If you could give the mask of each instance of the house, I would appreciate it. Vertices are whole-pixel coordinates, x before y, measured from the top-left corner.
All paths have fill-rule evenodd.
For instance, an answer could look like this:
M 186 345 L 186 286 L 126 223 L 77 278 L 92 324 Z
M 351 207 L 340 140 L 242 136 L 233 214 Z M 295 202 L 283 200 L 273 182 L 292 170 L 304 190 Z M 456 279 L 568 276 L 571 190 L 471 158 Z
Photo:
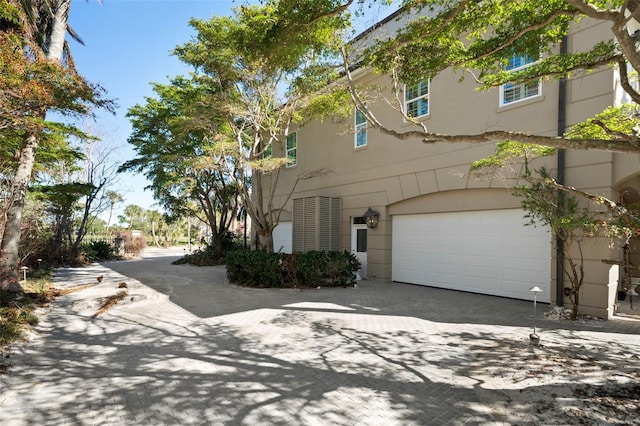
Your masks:
M 425 144 L 418 140 L 399 140 L 369 128 L 362 115 L 354 110 L 350 123 L 339 120 L 309 123 L 288 135 L 285 155 L 294 161 L 281 173 L 278 194 L 282 201 L 289 195 L 297 176 L 306 171 L 325 168 L 328 172 L 321 176 L 298 183 L 274 233 L 275 250 L 339 249 L 352 251 L 360 258 L 362 278 L 389 281 L 389 286 L 410 283 L 529 300 L 534 300 L 530 287 L 537 286 L 542 289 L 536 300 L 556 304 L 562 297 L 565 306 L 571 306 L 563 294 L 564 282 L 556 267 L 556 249 L 546 228 L 527 226 L 519 199 L 512 195 L 508 184 L 499 179 L 479 180 L 469 176 L 470 163 L 494 153 L 495 143 L 445 143 Z M 481 93 L 472 79 L 460 80 L 460 74 L 447 71 L 404 90 L 405 110 L 426 123 L 430 130 L 443 133 L 472 134 L 491 129 L 521 131 L 554 136 L 610 106 L 624 101 L 614 69 L 605 68 L 561 85 L 558 81 L 522 85 L 507 85 Z M 552 173 L 564 172 L 565 184 L 618 201 L 640 202 L 640 157 L 636 154 L 575 150 L 542 159 Z M 602 261 L 622 258 L 621 247 L 604 238 L 590 238 L 583 243 L 586 275 L 581 296 L 581 312 L 606 318 L 611 317 L 621 307 L 617 297 L 620 267 Z M 584 19 L 574 26 L 566 43 L 570 51 L 608 36 L 609 26 Z M 373 106 L 378 117 L 401 131 L 409 126 L 397 113 L 382 102 Z M 390 87 L 390 78 L 361 69 L 353 72 L 359 83 Z M 364 215 L 370 208 L 379 214 L 377 226 L 368 228 Z M 514 69 L 527 65 L 531 58 L 514 57 L 510 67 Z M 398 23 L 389 19 L 377 28 Z M 345 133 L 345 124 L 356 130 Z

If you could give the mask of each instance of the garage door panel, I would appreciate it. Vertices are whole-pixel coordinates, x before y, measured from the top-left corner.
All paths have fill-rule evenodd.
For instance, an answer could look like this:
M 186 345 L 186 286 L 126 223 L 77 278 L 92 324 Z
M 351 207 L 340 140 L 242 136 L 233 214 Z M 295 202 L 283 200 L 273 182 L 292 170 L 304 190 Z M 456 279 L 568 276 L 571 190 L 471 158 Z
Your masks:
M 501 288 L 502 292 L 506 295 L 510 294 L 512 295 L 507 297 L 522 298 L 518 295 L 524 294 L 522 293 L 528 294 L 532 293 L 528 290 L 534 285 L 529 281 L 515 281 L 503 280 Z M 541 294 L 537 299 L 541 300 L 540 298 Z
M 468 285 L 465 290 L 469 291 L 478 292 L 482 292 L 482 290 L 490 289 L 495 291 L 499 290 L 498 283 L 495 279 L 487 278 L 476 278 L 473 280 L 468 281 Z M 495 292 L 490 293 L 495 295 Z
M 399 273 L 397 281 L 411 283 L 415 283 L 420 282 L 424 280 L 424 275 L 422 271 L 409 270 L 405 270 Z
M 513 250 L 521 256 L 540 256 L 539 248 L 544 245 L 548 247 L 550 239 L 548 234 L 541 236 L 532 236 L 524 235 L 519 237 L 517 236 L 508 236 L 502 239 L 502 247 L 506 250 Z
M 549 233 L 542 227 L 524 226 L 524 212 L 520 210 L 495 210 L 489 211 L 444 213 L 394 216 L 392 237 L 393 255 L 393 280 L 398 281 L 531 300 L 530 286 L 539 285 L 544 292 L 538 296 L 541 301 L 549 301 L 551 248 Z
M 435 283 L 441 286 L 458 286 L 458 280 L 452 275 L 448 273 L 440 273 L 436 271 L 430 271 L 423 276 L 427 281 Z
M 472 237 L 459 243 L 463 245 L 462 250 L 458 246 L 458 251 L 466 252 L 485 253 L 493 253 L 500 250 L 501 246 L 501 242 L 500 239 L 493 236 L 484 237 L 472 236 Z
M 462 254 L 458 256 L 461 267 L 470 266 L 484 267 L 495 266 L 497 270 L 500 266 L 501 262 L 499 257 L 492 255 L 493 256 L 477 255 L 472 256 L 468 255 Z
M 508 258 L 504 257 L 501 262 L 503 271 L 512 271 L 517 274 L 523 275 L 525 272 L 530 273 L 536 273 L 543 274 L 549 261 L 549 259 L 534 259 L 529 257 L 523 258 L 516 258 L 510 257 Z
M 422 241 L 424 251 L 432 253 L 455 253 L 459 251 L 458 249 L 459 243 L 450 239 L 426 239 Z
M 461 264 L 458 270 L 458 275 L 462 277 L 490 278 L 493 279 L 500 273 L 500 269 L 497 267 L 493 267 L 489 265 L 475 265 L 473 266 Z
M 435 264 L 441 264 L 454 265 L 459 262 L 459 256 L 453 253 L 446 253 L 428 252 L 421 256 L 421 261 L 427 261 L 431 262 Z

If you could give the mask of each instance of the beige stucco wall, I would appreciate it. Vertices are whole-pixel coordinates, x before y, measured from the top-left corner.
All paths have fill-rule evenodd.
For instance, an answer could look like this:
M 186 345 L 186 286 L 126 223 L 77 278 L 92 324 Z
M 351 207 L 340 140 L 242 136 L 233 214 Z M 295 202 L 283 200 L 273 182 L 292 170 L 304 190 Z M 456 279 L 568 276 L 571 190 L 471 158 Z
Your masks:
M 469 163 L 493 153 L 494 143 L 426 144 L 418 140 L 399 140 L 369 128 L 367 147 L 354 149 L 353 117 L 308 123 L 298 130 L 297 166 L 283 170 L 280 177 L 278 197 L 281 202 L 286 198 L 296 178 L 307 171 L 323 169 L 324 175 L 298 183 L 293 198 L 318 195 L 343 198 L 342 244 L 345 249 L 350 249 L 351 218 L 362 215 L 369 206 L 382 213 L 379 226 L 369 232 L 368 269 L 380 279 L 391 279 L 391 222 L 394 214 L 496 209 L 519 207 L 519 201 L 510 195 L 509 187 L 514 183 L 497 178 L 479 180 L 469 176 Z M 461 75 L 446 70 L 431 81 L 429 115 L 424 121 L 430 131 L 459 134 L 470 134 L 499 129 L 522 131 L 546 135 L 557 135 L 559 84 L 554 81 L 544 82 L 542 96 L 505 107 L 499 107 L 499 89 L 477 92 L 475 82 L 470 78 L 459 81 Z M 566 153 L 566 183 L 581 189 L 616 198 L 616 184 L 640 170 L 640 157 L 636 155 L 616 154 L 600 151 L 571 151 Z M 567 127 L 594 115 L 613 103 L 613 70 L 607 69 L 567 82 Z M 587 273 L 582 298 L 584 312 L 606 317 L 612 313 L 612 302 L 608 297 L 609 266 L 602 263 L 602 258 L 612 258 L 620 254 L 604 239 L 592 239 L 584 244 L 585 264 Z M 583 20 L 568 39 L 569 50 L 591 43 L 609 33 L 606 24 L 596 25 Z M 372 107 L 383 123 L 398 130 L 407 130 L 411 127 L 403 122 L 400 116 L 380 101 Z M 383 87 L 391 87 L 390 81 L 384 76 L 363 73 L 360 80 Z M 554 155 L 539 161 L 555 172 L 556 159 Z M 555 265 L 552 272 L 552 301 L 555 300 Z M 292 211 L 290 200 L 285 209 Z

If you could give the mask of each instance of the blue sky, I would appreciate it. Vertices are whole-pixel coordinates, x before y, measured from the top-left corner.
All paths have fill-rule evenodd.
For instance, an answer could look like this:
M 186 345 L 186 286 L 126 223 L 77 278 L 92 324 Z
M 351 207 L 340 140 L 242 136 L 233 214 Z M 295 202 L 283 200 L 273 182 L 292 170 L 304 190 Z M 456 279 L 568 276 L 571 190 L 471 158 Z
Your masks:
M 73 0 L 68 24 L 82 37 L 85 46 L 70 40 L 73 57 L 79 71 L 85 78 L 104 87 L 108 92 L 108 96 L 116 99 L 119 106 L 116 116 L 101 113 L 96 123 L 90 125 L 103 139 L 103 143 L 118 148 L 114 154 L 116 160 L 125 161 L 135 155 L 126 142 L 131 130 L 129 122 L 125 117 L 127 110 L 134 105 L 144 103 L 144 96 L 154 96 L 149 82 L 167 83 L 172 76 L 188 74 L 189 68 L 170 54 L 173 48 L 190 40 L 194 33 L 188 23 L 191 17 L 207 19 L 215 15 L 230 15 L 232 8 L 240 5 L 240 1 L 202 0 L 105 0 L 101 3 L 96 0 Z M 150 191 L 143 189 L 148 183 L 142 175 L 126 174 L 121 176 L 117 189 L 126 198 L 119 211 L 129 204 L 135 204 L 145 208 L 151 208 L 154 201 Z
M 92 82 L 100 84 L 108 91 L 109 97 L 116 99 L 119 106 L 116 116 L 101 113 L 97 122 L 90 125 L 102 138 L 104 143 L 119 148 L 114 155 L 118 161 L 125 161 L 135 155 L 126 142 L 132 129 L 125 115 L 128 109 L 136 104 L 143 104 L 146 96 L 153 96 L 150 82 L 168 83 L 171 77 L 188 74 L 190 69 L 170 54 L 175 47 L 190 40 L 194 33 L 188 23 L 191 18 L 209 19 L 213 16 L 232 15 L 232 9 L 247 2 L 243 0 L 230 1 L 220 0 L 105 0 L 101 3 L 97 0 L 73 0 L 70 12 L 69 23 L 85 42 L 84 47 L 71 39 L 71 51 L 80 74 Z M 143 175 L 127 174 L 121 176 L 119 186 L 114 188 L 126 198 L 116 213 L 120 214 L 126 205 L 135 204 L 145 208 L 156 208 L 150 191 L 142 189 L 148 184 Z M 369 9 L 367 18 L 370 22 L 360 23 L 364 28 L 392 12 L 394 8 L 382 7 L 375 12 Z

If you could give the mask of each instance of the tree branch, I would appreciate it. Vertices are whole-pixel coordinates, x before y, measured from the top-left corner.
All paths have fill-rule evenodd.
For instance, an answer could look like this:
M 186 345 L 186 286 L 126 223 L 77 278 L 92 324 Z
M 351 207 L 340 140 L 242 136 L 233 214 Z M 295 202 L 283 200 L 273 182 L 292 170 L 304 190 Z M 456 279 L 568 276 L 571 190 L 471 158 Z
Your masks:
M 640 104 L 640 95 L 631 84 L 629 80 L 629 77 L 627 69 L 627 63 L 622 57 L 618 61 L 618 65 L 620 77 L 620 83 L 625 92 L 630 95 L 633 101 Z
M 598 20 L 604 20 L 615 21 L 619 17 L 619 12 L 614 12 L 609 9 L 603 9 L 598 7 L 583 0 L 565 0 L 567 4 L 571 5 L 585 15 Z

